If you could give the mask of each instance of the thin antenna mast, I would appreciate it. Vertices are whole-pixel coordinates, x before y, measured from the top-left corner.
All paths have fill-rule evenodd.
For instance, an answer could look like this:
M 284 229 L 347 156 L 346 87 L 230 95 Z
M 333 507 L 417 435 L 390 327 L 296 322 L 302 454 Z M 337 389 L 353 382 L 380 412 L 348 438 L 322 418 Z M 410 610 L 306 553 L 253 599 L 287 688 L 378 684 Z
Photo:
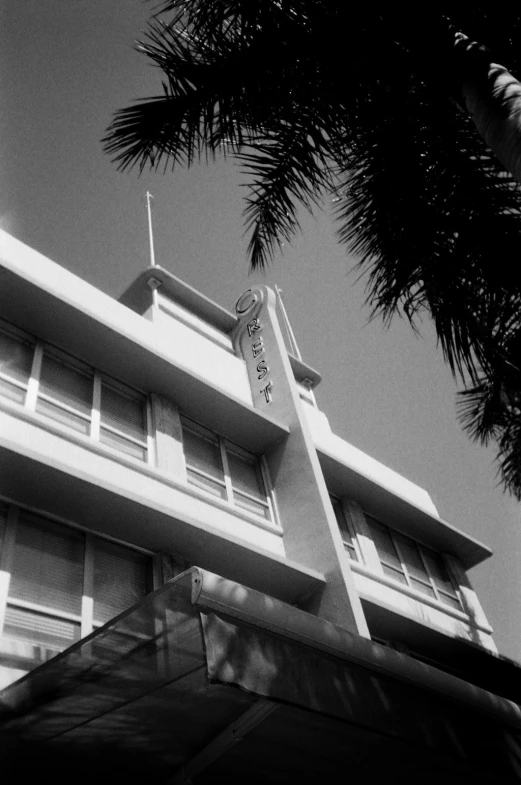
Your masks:
M 149 234 L 150 256 L 150 260 L 151 266 L 156 266 L 154 249 L 153 232 L 152 221 L 151 204 L 150 200 L 154 198 L 152 194 L 148 190 L 146 193 L 147 206 L 148 222 Z
M 302 360 L 302 358 L 287 314 L 282 298 L 282 290 L 275 284 L 275 288 L 279 303 L 290 346 L 290 349 L 292 353 L 297 359 Z

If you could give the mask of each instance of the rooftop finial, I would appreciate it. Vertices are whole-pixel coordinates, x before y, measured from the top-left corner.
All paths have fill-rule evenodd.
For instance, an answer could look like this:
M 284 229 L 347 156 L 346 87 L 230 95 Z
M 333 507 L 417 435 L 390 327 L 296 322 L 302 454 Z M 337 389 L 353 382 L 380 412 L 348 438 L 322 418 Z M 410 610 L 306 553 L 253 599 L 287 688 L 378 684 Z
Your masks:
M 150 260 L 151 266 L 157 266 L 155 261 L 155 257 L 153 235 L 152 221 L 151 204 L 150 200 L 154 198 L 152 194 L 147 190 L 146 195 L 147 206 L 148 222 L 149 234 L 150 256 Z
M 290 351 L 297 359 L 302 360 L 302 358 L 292 329 L 289 320 L 282 298 L 282 290 L 275 284 L 275 289 L 279 303 L 284 324 L 288 337 Z

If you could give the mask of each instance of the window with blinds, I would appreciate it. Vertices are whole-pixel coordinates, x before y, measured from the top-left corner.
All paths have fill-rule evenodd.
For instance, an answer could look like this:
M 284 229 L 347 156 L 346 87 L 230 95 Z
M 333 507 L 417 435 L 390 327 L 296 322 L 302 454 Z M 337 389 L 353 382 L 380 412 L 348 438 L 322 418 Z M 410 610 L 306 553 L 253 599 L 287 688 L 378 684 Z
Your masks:
M 267 495 L 260 463 L 258 459 L 251 455 L 239 454 L 230 447 L 226 451 L 228 462 L 233 499 L 233 501 L 237 506 L 254 514 L 270 520 L 270 511 L 267 500 Z
M 182 417 L 183 444 L 186 463 L 188 482 L 211 495 L 218 497 L 251 514 L 272 521 L 273 517 L 271 502 L 267 489 L 267 485 L 261 460 L 201 426 Z
M 35 665 L 71 645 L 80 638 L 124 611 L 151 591 L 151 557 L 130 548 L 57 524 L 37 515 L 19 510 L 8 525 L 6 514 L 0 517 L 0 544 L 3 529 L 12 526 L 14 544 L 9 563 L 4 567 L 10 574 L 10 578 L 3 630 L 3 637 L 31 645 L 25 651 L 24 659 L 33 657 Z
M 385 526 L 370 516 L 366 516 L 367 521 L 384 573 L 389 577 L 429 597 L 458 610 L 464 610 L 455 584 L 450 575 L 442 556 L 431 549 L 418 543 L 407 537 Z
M 344 511 L 341 500 L 331 495 L 330 498 L 338 525 L 341 534 L 344 547 L 349 557 L 355 561 L 359 561 L 358 551 L 356 546 L 354 533 Z
M 56 355 L 48 350 L 44 350 L 39 378 L 36 408 L 37 412 L 44 414 L 84 434 L 89 434 L 92 416 L 93 400 L 94 376 L 93 371 L 86 366 L 74 363 L 60 355 Z
M 124 389 L 121 385 L 111 384 L 102 379 L 100 395 L 100 441 L 115 449 L 142 461 L 147 461 L 147 423 L 146 402 L 144 397 L 132 393 L 128 388 Z
M 93 626 L 100 626 L 136 603 L 152 589 L 150 582 L 150 558 L 145 555 L 106 541 L 96 538 L 94 542 L 93 552 Z
M 31 373 L 34 350 L 34 343 L 14 332 L 7 332 L 0 328 L 0 395 L 23 404 L 26 398 L 27 388 Z
M 0 328 L 0 395 L 27 406 L 65 426 L 126 455 L 143 462 L 148 461 L 148 424 L 146 396 L 137 392 L 118 382 L 102 375 L 94 369 L 57 349 L 31 340 L 19 331 Z M 34 386 L 32 396 L 27 395 L 30 378 Z

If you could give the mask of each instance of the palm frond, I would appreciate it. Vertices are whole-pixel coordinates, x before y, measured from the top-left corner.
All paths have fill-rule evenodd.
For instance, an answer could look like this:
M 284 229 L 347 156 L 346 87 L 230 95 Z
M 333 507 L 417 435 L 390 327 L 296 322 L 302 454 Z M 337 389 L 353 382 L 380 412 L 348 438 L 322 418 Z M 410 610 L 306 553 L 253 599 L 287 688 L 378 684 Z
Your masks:
M 332 175 L 327 156 L 327 138 L 315 128 L 316 118 L 303 117 L 299 122 L 285 123 L 280 121 L 262 141 L 256 139 L 254 147 L 241 153 L 239 159 L 251 183 L 244 213 L 246 218 L 246 230 L 251 232 L 248 250 L 253 269 L 265 267 L 277 247 L 281 247 L 284 240 L 288 241 L 299 230 L 298 207 L 302 206 L 311 212 L 314 205 L 319 204 L 324 189 L 332 187 Z
M 413 83 L 387 86 L 383 95 L 362 107 L 358 122 L 359 131 L 343 166 L 344 177 L 337 206 L 337 217 L 340 223 L 339 237 L 360 259 L 360 269 L 368 273 L 368 298 L 375 312 L 389 320 L 394 313 L 403 313 L 412 323 L 420 311 L 430 311 L 445 356 L 454 374 L 475 376 L 483 359 L 483 345 L 488 340 L 483 318 L 475 315 L 475 303 L 485 304 L 488 299 L 506 299 L 511 291 L 521 291 L 521 267 L 509 263 L 521 254 L 521 229 L 520 190 L 516 183 L 500 169 L 478 136 L 470 134 L 465 120 L 449 102 L 419 95 L 414 102 L 414 113 L 410 111 L 411 94 L 423 91 L 423 85 Z
M 190 35 L 183 19 L 178 17 L 169 26 L 161 21 L 151 25 L 146 38 L 137 48 L 164 72 L 163 95 L 146 99 L 118 112 L 102 141 L 106 152 L 113 157 L 122 170 L 138 164 L 141 170 L 148 165 L 156 168 L 168 158 L 173 166 L 180 163 L 190 164 L 204 152 L 209 152 L 213 155 L 224 146 L 237 151 L 242 143 L 243 128 L 248 126 L 250 98 L 243 91 L 241 68 L 242 52 L 224 39 L 217 50 L 205 47 Z

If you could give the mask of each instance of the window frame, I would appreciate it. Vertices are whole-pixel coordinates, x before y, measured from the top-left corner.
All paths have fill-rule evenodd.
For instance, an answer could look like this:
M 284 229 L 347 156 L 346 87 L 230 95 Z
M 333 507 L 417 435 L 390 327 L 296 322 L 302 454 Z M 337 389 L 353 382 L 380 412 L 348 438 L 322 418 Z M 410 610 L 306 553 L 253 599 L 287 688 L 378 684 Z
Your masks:
M 212 431 L 204 426 L 181 413 L 180 419 L 183 436 L 183 452 L 187 473 L 187 484 L 213 499 L 218 499 L 228 507 L 256 521 L 261 521 L 265 524 L 279 528 L 274 499 L 274 495 L 264 455 L 259 456 L 244 449 L 218 433 Z M 218 479 L 202 469 L 189 465 L 184 444 L 184 432 L 186 428 L 197 436 L 204 438 L 218 446 L 223 474 L 223 480 Z M 250 463 L 261 482 L 265 493 L 265 499 L 261 500 L 246 491 L 234 489 L 229 464 L 228 456 L 229 452 Z M 188 470 L 223 487 L 225 494 L 224 498 L 218 496 L 190 481 Z M 266 511 L 266 515 L 261 515 L 246 509 L 236 502 L 236 496 L 243 497 L 263 507 Z
M 378 551 L 372 530 L 373 526 L 381 527 L 389 537 L 395 551 L 405 582 L 400 581 L 384 571 L 384 577 L 400 587 L 405 587 L 410 591 L 414 592 L 418 597 L 439 603 L 445 609 L 449 608 L 452 610 L 467 614 L 458 582 L 450 569 L 450 565 L 442 554 L 397 530 L 393 529 L 380 521 L 372 515 L 365 514 L 370 533 L 374 543 L 380 565 L 396 572 L 400 571 L 395 565 L 386 563 Z M 399 540 L 400 536 L 409 542 L 414 546 L 421 561 L 425 574 L 425 580 L 412 576 L 403 555 Z M 435 560 L 441 561 L 454 590 L 454 595 L 439 589 L 429 567 L 423 551 L 431 552 Z M 432 595 L 423 592 L 414 585 L 414 581 L 418 583 L 422 583 L 432 591 Z M 448 597 L 453 601 L 457 601 L 459 607 L 442 599 L 440 595 Z
M 362 552 L 357 537 L 357 533 L 354 526 L 345 503 L 345 499 L 329 492 L 329 497 L 340 533 L 345 552 L 350 560 L 357 564 L 363 564 Z M 352 545 L 345 540 L 343 536 L 342 528 L 338 523 L 335 511 L 335 505 L 337 505 L 342 516 L 343 522 L 351 538 Z M 355 555 L 353 559 L 353 557 L 350 552 L 351 546 Z
M 0 319 L 0 331 L 13 338 L 30 346 L 33 351 L 30 375 L 26 385 L 0 371 L 0 379 L 26 392 L 18 405 L 66 429 L 70 432 L 96 443 L 114 454 L 136 462 L 140 465 L 153 465 L 154 459 L 151 404 L 149 394 L 125 384 L 54 345 L 34 337 L 4 320 Z M 46 356 L 80 373 L 84 374 L 92 380 L 92 393 L 89 414 L 85 414 L 48 394 L 40 391 L 41 374 L 43 362 Z M 143 439 L 138 439 L 110 425 L 103 424 L 103 413 L 101 407 L 101 392 L 103 384 L 121 395 L 142 403 L 144 424 Z M 42 412 L 36 411 L 40 400 L 81 420 L 86 424 L 85 432 Z M 143 453 L 143 460 L 103 441 L 102 434 L 104 430 L 140 449 Z M 6 400 L 15 401 L 5 396 Z M 0 391 L 0 398 L 4 397 Z

